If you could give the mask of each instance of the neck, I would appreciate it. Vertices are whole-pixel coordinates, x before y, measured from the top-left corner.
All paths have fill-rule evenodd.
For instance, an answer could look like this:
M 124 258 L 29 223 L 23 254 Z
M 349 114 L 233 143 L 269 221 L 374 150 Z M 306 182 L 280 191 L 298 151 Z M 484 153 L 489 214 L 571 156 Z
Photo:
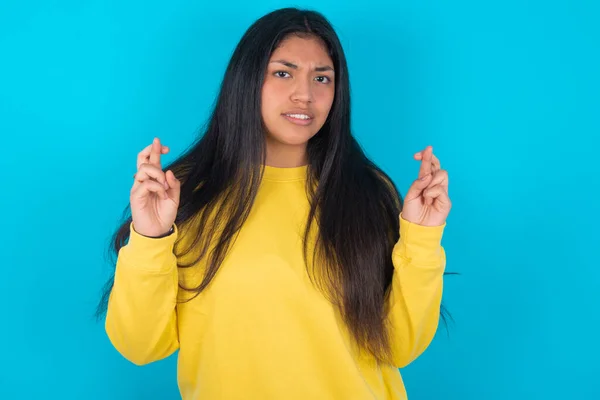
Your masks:
M 269 166 L 281 168 L 292 168 L 306 165 L 308 162 L 306 150 L 306 143 L 295 145 L 290 145 L 278 143 L 273 143 L 269 141 L 267 143 L 267 150 L 266 165 Z

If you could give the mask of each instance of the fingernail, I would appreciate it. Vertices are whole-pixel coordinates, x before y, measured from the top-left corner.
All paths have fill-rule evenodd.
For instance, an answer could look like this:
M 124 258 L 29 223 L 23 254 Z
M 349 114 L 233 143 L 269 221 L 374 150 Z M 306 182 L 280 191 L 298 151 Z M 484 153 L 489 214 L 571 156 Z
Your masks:
M 422 181 L 425 181 L 429 176 L 431 174 L 428 174 L 426 175 L 419 179 Z

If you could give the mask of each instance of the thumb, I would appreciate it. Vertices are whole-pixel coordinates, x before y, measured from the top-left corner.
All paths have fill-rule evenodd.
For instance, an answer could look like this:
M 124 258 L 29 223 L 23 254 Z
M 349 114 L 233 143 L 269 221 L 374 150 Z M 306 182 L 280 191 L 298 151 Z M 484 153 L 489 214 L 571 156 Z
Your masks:
M 409 189 L 406 196 L 406 200 L 411 200 L 420 196 L 430 183 L 432 178 L 432 174 L 428 174 L 416 180 L 415 180 Z
M 178 203 L 179 202 L 180 194 L 180 188 L 181 182 L 175 177 L 174 173 L 170 170 L 168 170 L 165 175 L 169 188 L 167 191 L 168 196 L 170 197 Z

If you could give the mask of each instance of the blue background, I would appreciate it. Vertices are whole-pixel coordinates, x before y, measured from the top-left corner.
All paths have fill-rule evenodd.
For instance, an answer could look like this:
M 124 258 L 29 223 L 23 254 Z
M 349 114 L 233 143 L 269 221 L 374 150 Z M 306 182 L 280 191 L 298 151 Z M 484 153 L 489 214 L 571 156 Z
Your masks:
M 92 317 L 101 286 L 110 271 L 105 257 L 106 245 L 127 203 L 137 152 L 158 135 L 173 151 L 165 160 L 170 161 L 192 141 L 207 116 L 231 52 L 246 28 L 259 16 L 280 6 L 316 7 L 335 24 L 347 53 L 352 81 L 354 131 L 368 153 L 395 178 L 403 194 L 417 174 L 418 164 L 411 155 L 430 143 L 450 175 L 450 196 L 454 203 L 444 238 L 449 270 L 463 274 L 446 279 L 445 301 L 455 318 L 448 331 L 442 328 L 425 354 L 403 371 L 410 399 L 598 399 L 600 307 L 599 175 L 593 157 L 598 154 L 600 101 L 600 8 L 597 1 L 468 1 L 325 1 L 286 2 L 261 0 L 257 6 L 240 0 L 207 4 L 199 1 L 1 1 L 0 6 L 0 131 L 2 148 L 0 318 L 0 399 L 176 399 L 176 357 L 140 368 L 129 363 L 112 348 L 102 328 Z

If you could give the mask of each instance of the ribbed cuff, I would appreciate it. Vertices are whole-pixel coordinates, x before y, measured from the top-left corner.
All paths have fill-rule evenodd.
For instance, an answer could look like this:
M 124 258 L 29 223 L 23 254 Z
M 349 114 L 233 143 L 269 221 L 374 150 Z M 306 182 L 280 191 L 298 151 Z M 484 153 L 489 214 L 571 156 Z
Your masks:
M 446 226 L 446 223 L 439 226 L 422 226 L 404 219 L 401 213 L 399 217 L 400 225 L 400 239 L 415 245 L 427 247 L 436 246 L 440 245 L 444 230 Z
M 399 218 L 400 224 L 400 239 L 394 248 L 394 253 L 416 265 L 437 267 L 441 266 L 441 262 L 444 254 L 441 244 L 443 233 L 446 223 L 439 226 L 423 226 L 407 221 L 400 214 Z
M 177 226 L 173 224 L 173 233 L 167 236 L 156 238 L 147 237 L 136 232 L 133 227 L 133 222 L 130 225 L 130 235 L 128 244 L 121 249 L 122 255 L 130 260 L 135 260 L 135 264 L 141 265 L 144 269 L 153 270 L 162 270 L 168 267 L 166 264 L 172 262 L 174 245 L 179 233 Z

